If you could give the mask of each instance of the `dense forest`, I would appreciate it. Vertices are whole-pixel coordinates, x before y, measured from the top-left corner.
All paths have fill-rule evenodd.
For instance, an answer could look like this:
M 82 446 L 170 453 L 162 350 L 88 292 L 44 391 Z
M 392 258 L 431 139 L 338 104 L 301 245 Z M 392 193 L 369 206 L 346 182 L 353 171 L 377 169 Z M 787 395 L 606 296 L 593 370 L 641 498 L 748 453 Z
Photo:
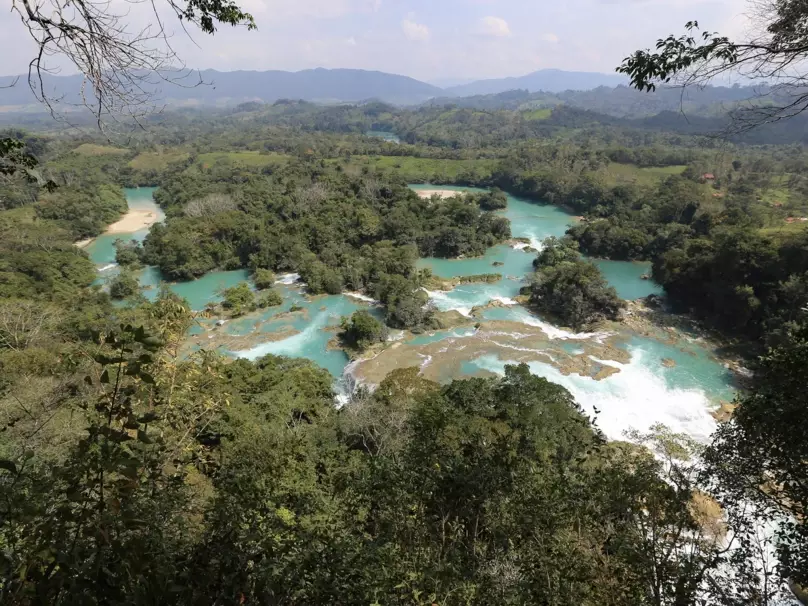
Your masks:
M 808 506 L 804 395 L 808 292 L 808 154 L 795 145 L 728 143 L 566 107 L 519 109 L 432 106 L 402 110 L 378 103 L 332 107 L 284 101 L 222 110 L 165 113 L 119 147 L 92 135 L 72 136 L 49 132 L 9 132 L 38 162 L 37 172 L 3 170 L 0 195 L 0 602 L 11 604 L 464 604 L 479 603 L 571 605 L 774 604 L 785 581 L 808 586 L 805 515 Z M 432 383 L 412 368 L 395 370 L 374 390 L 359 387 L 344 407 L 336 402 L 332 375 L 307 360 L 266 355 L 253 362 L 183 348 L 187 331 L 202 314 L 164 285 L 150 302 L 142 298 L 133 272 L 139 264 L 155 265 L 166 281 L 188 280 L 218 269 L 249 269 L 257 294 L 245 282 L 225 290 L 222 304 L 233 317 L 280 304 L 275 273 L 297 272 L 311 295 L 355 290 L 381 302 L 381 313 L 356 312 L 338 327 L 337 341 L 353 354 L 384 345 L 390 328 L 421 331 L 441 325 L 422 288 L 432 276 L 417 267 L 419 257 L 474 257 L 511 236 L 504 192 L 565 208 L 583 218 L 562 239 L 546 241 L 525 291 L 528 305 L 560 324 L 576 328 L 619 317 L 623 304 L 588 257 L 649 261 L 673 311 L 686 311 L 747 348 L 754 375 L 737 401 L 736 412 L 706 447 L 664 428 L 608 442 L 566 389 L 530 374 L 527 365 L 508 366 L 503 377 Z M 74 242 L 99 235 L 127 209 L 121 187 L 157 185 L 156 199 L 167 215 L 139 245 L 117 245 L 116 257 L 123 270 L 109 288 L 97 283 L 96 267 Z M 441 199 L 418 197 L 406 184 L 415 182 L 481 186 L 492 192 Z M 761 545 L 758 527 L 777 519 L 777 545 Z M 400 144 L 363 135 L 369 129 L 396 133 Z

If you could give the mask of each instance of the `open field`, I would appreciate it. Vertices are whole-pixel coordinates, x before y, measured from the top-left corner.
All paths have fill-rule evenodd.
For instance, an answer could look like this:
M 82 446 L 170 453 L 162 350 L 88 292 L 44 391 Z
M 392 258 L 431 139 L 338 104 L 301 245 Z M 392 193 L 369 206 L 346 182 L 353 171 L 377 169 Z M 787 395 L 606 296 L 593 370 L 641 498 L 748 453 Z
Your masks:
M 788 187 L 789 179 L 789 175 L 784 175 L 774 176 L 769 179 L 769 186 L 758 190 L 758 195 L 761 200 L 773 206 L 778 205 L 788 205 L 791 195 Z
M 198 155 L 197 163 L 201 168 L 206 169 L 211 167 L 216 163 L 223 160 L 233 163 L 251 167 L 259 167 L 263 166 L 284 164 L 289 161 L 290 156 L 273 152 L 269 153 L 261 153 L 257 151 L 237 151 L 233 152 L 212 152 Z
M 685 170 L 686 166 L 682 165 L 678 165 L 663 167 L 641 167 L 631 164 L 622 164 L 612 162 L 606 169 L 607 178 L 612 184 L 627 183 L 636 183 L 640 185 L 649 185 L 654 184 L 670 176 L 680 174 Z
M 110 146 L 100 145 L 88 143 L 83 143 L 73 150 L 76 153 L 87 156 L 118 155 L 125 155 L 131 152 L 127 149 Z
M 526 120 L 536 120 L 536 121 L 548 119 L 552 113 L 552 108 L 540 108 L 523 112 L 522 115 Z
M 184 161 L 189 157 L 189 153 L 179 150 L 168 150 L 160 152 L 143 152 L 139 154 L 128 163 L 130 167 L 137 170 L 160 170 L 171 164 Z
M 808 222 L 797 221 L 799 222 L 789 223 L 784 222 L 780 225 L 762 228 L 760 231 L 761 233 L 772 237 L 776 239 L 786 240 L 804 233 L 808 230 Z
M 487 177 L 491 175 L 497 161 L 492 159 L 464 160 L 422 158 L 398 156 L 353 156 L 351 160 L 349 166 L 361 167 L 365 166 L 384 171 L 391 170 L 397 172 L 409 181 L 429 181 L 435 178 L 440 179 L 455 180 L 464 173 L 473 174 L 479 177 Z M 330 161 L 336 163 L 341 161 L 335 159 Z

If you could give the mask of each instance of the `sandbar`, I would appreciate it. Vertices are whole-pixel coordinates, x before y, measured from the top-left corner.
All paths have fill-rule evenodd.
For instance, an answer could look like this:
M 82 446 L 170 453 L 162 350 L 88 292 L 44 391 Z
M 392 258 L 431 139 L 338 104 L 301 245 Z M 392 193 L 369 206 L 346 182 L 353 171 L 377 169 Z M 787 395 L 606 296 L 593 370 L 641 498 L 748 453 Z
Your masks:
M 159 220 L 158 214 L 154 211 L 141 209 L 130 209 L 120 220 L 108 226 L 105 233 L 110 234 L 116 234 L 133 233 L 149 227 Z
M 457 196 L 463 195 L 463 192 L 454 190 L 436 189 L 431 189 L 429 190 L 416 190 L 416 192 L 420 197 L 425 198 L 431 198 L 434 194 L 441 198 L 451 198 Z

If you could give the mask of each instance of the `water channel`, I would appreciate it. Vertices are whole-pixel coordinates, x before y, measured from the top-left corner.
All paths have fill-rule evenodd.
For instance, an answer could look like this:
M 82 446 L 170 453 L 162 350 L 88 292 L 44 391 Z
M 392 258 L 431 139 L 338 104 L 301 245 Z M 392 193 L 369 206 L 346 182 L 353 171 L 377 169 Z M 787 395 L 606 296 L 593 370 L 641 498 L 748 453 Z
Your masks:
M 619 438 L 629 428 L 644 430 L 659 422 L 702 440 L 707 438 L 716 424 L 709 412 L 733 394 L 733 376 L 695 336 L 675 339 L 663 330 L 639 334 L 619 325 L 599 333 L 575 334 L 557 328 L 513 301 L 530 270 L 535 253 L 524 250 L 524 245 L 500 245 L 489 249 L 483 257 L 457 260 L 423 259 L 418 263 L 444 278 L 483 273 L 501 273 L 504 277 L 494 284 L 463 284 L 447 292 L 429 292 L 431 300 L 442 311 L 456 310 L 469 320 L 458 328 L 419 335 L 394 334 L 390 346 L 371 360 L 350 363 L 345 353 L 331 345 L 341 318 L 360 308 L 373 308 L 372 303 L 354 295 L 308 297 L 294 275 L 281 276 L 277 285 L 284 297 L 284 305 L 216 326 L 214 320 L 201 322 L 190 334 L 191 348 L 214 347 L 229 355 L 253 359 L 268 354 L 308 358 L 331 372 L 339 389 L 350 383 L 345 377 L 375 384 L 394 368 L 418 365 L 426 377 L 445 382 L 457 377 L 501 375 L 507 363 L 526 362 L 533 373 L 565 386 L 588 413 L 597 415 L 597 423 L 609 438 Z M 527 239 L 534 248 L 547 236 L 560 236 L 575 219 L 558 208 L 508 196 L 508 208 L 500 212 L 510 219 L 514 237 Z M 622 298 L 631 299 L 662 292 L 658 285 L 641 277 L 649 271 L 647 264 L 595 260 Z M 195 281 L 169 285 L 197 310 L 218 299 L 219 290 L 249 278 L 246 271 L 213 272 Z M 104 280 L 114 273 L 114 239 L 144 239 L 146 231 L 132 233 L 99 236 L 86 250 L 99 268 L 99 280 Z M 125 189 L 130 206 L 155 208 L 151 188 Z M 156 268 L 146 268 L 140 276 L 145 296 L 154 298 L 161 278 Z M 412 185 L 413 189 L 436 189 L 430 185 Z

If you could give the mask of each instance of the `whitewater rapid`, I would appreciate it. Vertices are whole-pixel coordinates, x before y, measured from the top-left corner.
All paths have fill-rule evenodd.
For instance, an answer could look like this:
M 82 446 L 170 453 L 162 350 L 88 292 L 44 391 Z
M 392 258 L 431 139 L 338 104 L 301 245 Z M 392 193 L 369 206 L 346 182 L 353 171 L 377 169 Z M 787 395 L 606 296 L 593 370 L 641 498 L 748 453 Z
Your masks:
M 670 388 L 663 378 L 654 372 L 642 352 L 629 350 L 631 354 L 631 362 L 624 364 L 614 361 L 594 360 L 604 365 L 615 367 L 620 371 L 600 381 L 575 374 L 565 375 L 551 365 L 533 361 L 527 365 L 533 374 L 543 377 L 566 388 L 607 437 L 613 440 L 623 439 L 627 430 L 648 431 L 656 424 L 663 424 L 675 432 L 687 434 L 701 443 L 707 443 L 716 426 L 716 422 L 709 412 L 712 406 L 708 397 L 702 390 Z M 492 355 L 481 357 L 474 361 L 479 368 L 503 375 L 507 361 Z

